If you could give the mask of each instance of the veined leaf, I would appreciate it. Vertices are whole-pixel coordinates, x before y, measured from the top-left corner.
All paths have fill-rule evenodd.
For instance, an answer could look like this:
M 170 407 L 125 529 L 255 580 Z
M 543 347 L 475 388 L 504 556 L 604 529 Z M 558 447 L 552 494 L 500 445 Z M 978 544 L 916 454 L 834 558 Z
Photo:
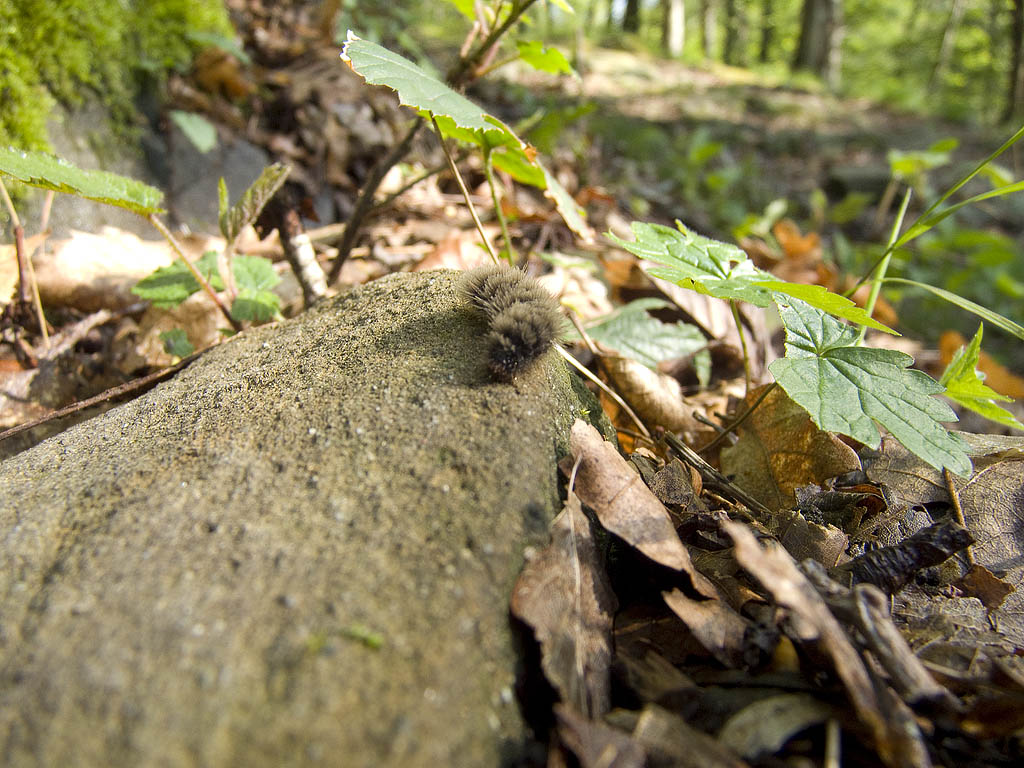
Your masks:
M 230 242 L 234 240 L 242 229 L 256 220 L 262 210 L 284 183 L 291 170 L 291 166 L 278 163 L 274 163 L 264 168 L 260 175 L 249 187 L 238 202 L 224 213 L 223 209 L 227 202 L 226 187 L 221 191 L 219 187 L 219 206 L 222 212 L 219 217 L 220 228 L 226 239 Z
M 132 293 L 160 308 L 171 308 L 179 305 L 201 288 L 185 264 L 179 259 L 168 266 L 159 268 L 152 274 L 139 281 L 131 290 Z M 193 264 L 214 290 L 223 290 L 224 286 L 218 271 L 217 262 L 217 252 L 209 251 Z
M 939 469 L 945 467 L 959 475 L 969 477 L 973 468 L 962 440 L 945 429 L 940 422 L 957 421 L 950 407 L 932 396 L 943 391 L 941 386 L 923 372 L 909 369 L 912 357 L 896 351 L 855 346 L 857 331 L 840 323 L 824 313 L 799 300 L 794 299 L 778 307 L 786 332 L 786 357 L 770 364 L 769 369 L 790 397 L 805 409 L 821 429 L 847 435 L 873 448 L 881 444 L 876 422 L 889 431 L 897 440 L 927 463 Z
M 688 356 L 706 348 L 708 341 L 697 327 L 681 323 L 665 323 L 648 314 L 648 310 L 672 306 L 660 299 L 638 299 L 613 312 L 598 323 L 586 329 L 592 338 L 649 367 L 656 370 L 659 362 Z
M 516 142 L 521 143 L 508 126 L 409 60 L 379 45 L 359 38 L 349 31 L 347 41 L 343 47 L 342 58 L 349 63 L 353 70 L 371 84 L 384 85 L 396 91 L 402 104 L 431 113 L 439 118 L 448 117 L 459 128 L 486 133 L 506 134 Z
M 238 290 L 238 294 L 231 307 L 231 314 L 236 319 L 242 321 L 267 322 L 280 312 L 280 298 L 270 290 L 280 282 L 280 277 L 276 274 L 270 261 L 262 257 L 248 256 L 237 256 L 233 262 L 233 272 Z
M 899 333 L 874 319 L 849 299 L 839 294 L 828 291 L 824 286 L 775 281 L 765 281 L 756 284 L 789 297 L 800 299 L 816 308 L 838 317 L 888 333 L 899 336 Z
M 169 114 L 170 118 L 180 129 L 185 136 L 201 154 L 205 154 L 212 150 L 217 144 L 217 134 L 215 126 L 208 120 L 200 114 L 178 110 L 171 110 Z
M 662 225 L 634 221 L 631 225 L 635 240 L 630 243 L 611 234 L 607 234 L 616 244 L 641 258 L 656 262 L 666 266 L 649 270 L 650 274 L 704 294 L 718 298 L 743 300 L 761 307 L 769 306 L 773 300 L 771 292 L 757 283 L 774 280 L 771 275 L 756 268 L 743 251 L 735 246 L 698 235 L 678 224 L 679 230 Z
M 136 180 L 108 172 L 83 170 L 63 160 L 42 152 L 26 152 L 9 148 L 0 148 L 0 174 L 8 175 L 28 185 L 69 194 L 127 209 L 144 216 L 164 211 L 158 206 L 164 195 L 161 191 Z
M 159 339 L 163 343 L 164 349 L 168 354 L 182 358 L 189 356 L 195 352 L 195 348 L 188 339 L 186 332 L 180 328 L 174 328 L 159 334 Z
M 969 344 L 959 349 L 944 372 L 939 383 L 945 387 L 945 395 L 962 406 L 998 423 L 1024 431 L 1024 425 L 1015 418 L 1011 413 L 997 405 L 994 401 L 1009 401 L 1013 399 L 997 392 L 984 384 L 984 375 L 977 370 L 984 324 L 980 324 L 977 332 Z
M 885 277 L 884 283 L 904 284 L 924 289 L 976 315 L 986 321 L 1023 340 L 1024 340 L 1024 327 L 998 313 L 949 291 L 929 284 L 902 278 Z

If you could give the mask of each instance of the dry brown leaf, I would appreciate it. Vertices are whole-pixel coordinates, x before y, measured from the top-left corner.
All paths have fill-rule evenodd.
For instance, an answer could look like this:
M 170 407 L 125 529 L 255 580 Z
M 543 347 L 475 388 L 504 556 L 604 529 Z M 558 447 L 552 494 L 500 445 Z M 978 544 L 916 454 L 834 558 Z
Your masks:
M 743 667 L 744 645 L 744 638 L 748 628 L 748 622 L 721 600 L 692 600 L 676 588 L 670 592 L 662 593 L 666 603 L 683 622 L 704 648 L 726 667 L 735 669 Z
M 789 554 L 777 542 L 769 541 L 765 547 L 760 546 L 751 532 L 742 524 L 726 521 L 721 524 L 726 533 L 733 539 L 735 556 L 742 567 L 756 578 L 778 604 L 790 611 L 801 640 L 817 643 L 831 661 L 853 704 L 859 720 L 873 733 L 876 746 L 884 759 L 895 740 L 881 712 L 875 689 L 867 669 L 850 640 L 815 589 L 799 570 Z M 891 752 L 886 762 L 893 765 Z
M 1006 581 L 997 577 L 987 568 L 976 563 L 969 568 L 966 574 L 953 584 L 966 596 L 978 598 L 985 606 L 987 610 L 994 611 L 1001 607 L 1007 597 L 1016 590 L 1014 586 Z
M 656 705 L 648 704 L 643 710 L 633 732 L 633 737 L 651 757 L 655 765 L 671 765 L 680 768 L 746 768 L 747 763 L 738 757 L 730 748 L 711 736 L 689 725 L 682 717 Z
M 814 725 L 819 725 L 835 715 L 834 707 L 806 693 L 792 693 L 773 696 L 754 702 L 730 717 L 718 734 L 719 741 L 733 749 L 741 756 L 751 760 L 778 752 L 787 741 L 799 732 Z
M 804 409 L 794 403 L 781 387 L 775 386 L 739 430 L 739 439 L 736 444 L 721 450 L 721 470 L 739 486 L 772 510 L 789 509 L 796 505 L 795 488 L 808 485 L 821 485 L 828 479 L 862 468 L 855 451 L 832 434 L 818 428 Z M 750 392 L 741 408 L 746 411 L 766 389 L 762 387 Z
M 564 701 L 577 711 L 593 718 L 602 716 L 610 707 L 610 668 L 612 620 L 618 604 L 607 578 L 601 556 L 594 543 L 589 522 L 576 495 L 571 491 L 562 511 L 550 525 L 552 542 L 526 564 L 515 585 L 511 599 L 511 613 L 533 629 L 541 648 L 542 666 L 548 680 Z
M 676 379 L 653 370 L 631 358 L 608 354 L 601 358 L 605 369 L 620 395 L 629 403 L 644 422 L 651 425 L 664 427 L 668 431 L 684 433 L 684 441 L 689 442 L 702 427 L 692 414 L 692 409 L 684 401 L 681 385 Z
M 643 768 L 646 764 L 646 756 L 643 750 L 629 734 L 602 722 L 590 720 L 580 715 L 564 704 L 559 704 L 554 707 L 558 721 L 558 730 L 562 743 L 575 754 L 582 768 Z
M 603 527 L 620 537 L 655 562 L 686 573 L 699 593 L 710 598 L 718 597 L 714 585 L 694 567 L 688 551 L 677 535 L 667 511 L 637 474 L 610 443 L 606 442 L 595 428 L 581 420 L 576 420 L 571 431 L 571 448 L 574 459 L 579 459 L 576 489 L 580 499 L 594 510 Z

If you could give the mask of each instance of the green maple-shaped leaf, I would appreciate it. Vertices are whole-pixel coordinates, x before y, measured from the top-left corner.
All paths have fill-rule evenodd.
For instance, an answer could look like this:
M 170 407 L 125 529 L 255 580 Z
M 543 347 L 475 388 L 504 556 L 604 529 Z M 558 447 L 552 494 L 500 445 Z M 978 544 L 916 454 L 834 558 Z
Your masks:
M 265 258 L 252 256 L 238 256 L 232 264 L 238 294 L 231 306 L 231 315 L 241 321 L 267 322 L 280 312 L 280 298 L 270 290 L 281 280 L 274 270 L 271 262 Z
M 786 357 L 773 362 L 768 368 L 789 396 L 806 410 L 821 429 L 847 435 L 873 448 L 880 444 L 880 436 L 876 423 L 888 430 L 897 440 L 923 460 L 937 468 L 947 468 L 959 475 L 969 477 L 973 469 L 964 442 L 944 428 L 941 422 L 956 421 L 956 416 L 946 404 L 934 398 L 944 388 L 926 374 L 908 367 L 914 359 L 897 351 L 855 346 L 857 332 L 804 302 L 793 299 L 778 307 L 786 332 Z
M 856 323 L 897 335 L 895 331 L 873 319 L 850 300 L 823 287 L 779 281 L 771 274 L 756 268 L 743 251 L 736 246 L 698 235 L 678 223 L 678 229 L 656 224 L 633 222 L 631 226 L 635 240 L 631 243 L 609 235 L 618 245 L 640 257 L 667 266 L 649 270 L 649 274 L 716 298 L 742 300 L 764 308 L 773 302 L 787 302 L 789 297 L 797 298 L 821 310 Z
M 945 370 L 939 383 L 946 388 L 944 394 L 949 398 L 962 406 L 998 423 L 1018 429 L 1024 430 L 1024 425 L 1009 412 L 996 404 L 994 401 L 1011 401 L 1012 398 L 1002 395 L 984 384 L 984 375 L 977 370 L 980 354 L 980 348 L 983 332 L 983 325 L 979 325 L 979 329 L 970 343 L 959 349 Z

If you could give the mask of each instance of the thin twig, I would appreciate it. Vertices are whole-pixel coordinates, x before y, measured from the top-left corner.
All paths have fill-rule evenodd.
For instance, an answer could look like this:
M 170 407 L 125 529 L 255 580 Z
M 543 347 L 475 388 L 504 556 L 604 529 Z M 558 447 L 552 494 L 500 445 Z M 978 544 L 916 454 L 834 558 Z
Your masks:
M 958 524 L 965 528 L 967 528 L 959 495 L 952 474 L 948 469 L 943 468 L 943 476 L 953 509 L 954 516 Z M 966 561 L 971 566 L 975 565 L 975 561 L 971 545 L 964 550 Z
M 487 251 L 495 265 L 499 264 L 499 259 L 484 229 L 481 221 L 477 213 L 470 194 L 464 182 L 453 157 L 445 141 L 435 117 L 431 113 L 431 119 L 444 152 L 454 176 L 462 194 Z
M 447 161 L 423 172 L 402 186 L 396 191 L 390 194 L 381 201 L 373 205 L 369 213 L 372 214 L 377 211 L 385 208 L 408 191 L 418 184 L 439 173 L 448 167 Z
M 140 394 L 165 379 L 175 374 L 199 357 L 205 350 L 186 357 L 173 366 L 154 373 L 111 388 L 97 395 L 53 412 L 45 416 L 0 432 L 0 443 L 16 435 L 55 420 L 60 419 L 106 401 L 116 399 L 125 395 L 135 393 Z
M 894 247 L 899 235 L 912 193 L 912 188 L 908 187 L 904 196 L 885 251 L 882 257 L 869 274 L 874 274 L 868 299 L 864 308 L 869 318 L 873 313 L 875 305 L 885 278 Z M 867 326 L 861 325 L 855 345 L 859 346 L 863 343 L 867 330 Z
M 703 453 L 711 449 L 720 443 L 726 436 L 734 431 L 745 422 L 767 397 L 778 386 L 777 382 L 771 382 L 744 413 L 733 421 L 719 432 L 711 441 L 701 448 L 697 449 L 697 453 Z
M 208 295 L 226 318 L 236 332 L 241 332 L 243 328 L 240 322 L 234 319 L 225 305 L 203 276 L 187 258 L 171 232 L 156 215 L 151 213 L 147 217 L 150 222 L 164 237 L 178 256 L 184 263 L 200 286 Z
M 652 439 L 650 432 L 629 405 L 615 392 L 576 359 L 559 344 L 554 344 L 555 348 L 564 359 L 584 376 L 594 383 L 620 406 L 633 421 L 644 436 L 648 439 Z
M 484 150 L 484 173 L 489 186 L 493 202 L 494 210 L 499 222 L 509 262 L 515 264 L 516 258 L 513 249 L 505 215 L 502 209 L 494 177 L 493 162 L 493 151 L 490 147 Z

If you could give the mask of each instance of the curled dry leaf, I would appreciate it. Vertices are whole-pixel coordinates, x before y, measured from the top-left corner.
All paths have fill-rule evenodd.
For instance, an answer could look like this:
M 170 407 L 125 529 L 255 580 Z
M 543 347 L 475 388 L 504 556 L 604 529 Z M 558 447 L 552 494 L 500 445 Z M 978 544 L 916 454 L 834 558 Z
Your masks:
M 707 651 L 726 667 L 735 669 L 743 667 L 744 639 L 750 623 L 721 600 L 694 600 L 689 598 L 679 590 L 677 589 L 662 594 L 666 603 Z
M 600 554 L 595 546 L 588 521 L 575 494 L 570 492 L 564 508 L 551 524 L 551 544 L 525 565 L 515 585 L 511 600 L 511 613 L 533 629 L 541 647 L 542 664 L 546 677 L 564 701 L 575 710 L 592 718 L 602 716 L 609 708 L 611 642 L 612 620 L 618 604 L 606 575 Z
M 849 638 L 809 581 L 799 570 L 789 554 L 777 543 L 769 541 L 763 549 L 752 534 L 743 524 L 725 521 L 722 528 L 734 541 L 736 559 L 744 569 L 755 577 L 780 605 L 790 611 L 793 619 L 799 621 L 801 640 L 815 641 L 831 661 L 853 704 L 859 720 L 871 731 L 880 754 L 892 765 L 891 745 L 897 742 L 896 734 L 890 734 L 868 671 Z
M 560 704 L 555 706 L 555 713 L 558 719 L 558 730 L 562 743 L 575 754 L 582 768 L 643 768 L 646 764 L 646 755 L 642 747 L 627 733 L 600 721 L 589 720 L 583 717 L 564 704 Z
M 576 484 L 576 491 L 581 500 L 594 510 L 603 527 L 615 534 L 656 562 L 687 574 L 696 590 L 707 598 L 717 597 L 714 585 L 694 567 L 688 551 L 677 535 L 666 509 L 612 445 L 604 440 L 596 428 L 578 419 L 571 429 L 571 448 L 574 459 L 579 460 Z
M 635 360 L 615 355 L 601 357 L 604 367 L 619 393 L 632 406 L 643 421 L 651 426 L 661 426 L 670 431 L 692 436 L 698 433 L 702 427 L 692 414 L 692 408 L 685 403 L 681 386 L 676 379 L 651 369 Z
M 739 429 L 739 439 L 736 444 L 721 450 L 721 470 L 738 485 L 772 510 L 788 509 L 796 505 L 795 489 L 807 485 L 819 485 L 836 476 L 862 469 L 855 451 L 833 434 L 818 428 L 805 410 L 792 401 L 781 387 L 775 386 Z M 764 392 L 764 387 L 750 391 L 742 407 L 744 412 L 751 407 Z
M 955 584 L 966 596 L 978 598 L 985 606 L 987 610 L 994 611 L 1001 607 L 1007 596 L 1016 591 L 1014 586 L 995 576 L 990 570 L 979 564 L 974 564 L 968 570 Z
M 754 702 L 730 717 L 719 732 L 718 739 L 746 759 L 753 759 L 778 752 L 787 741 L 799 732 L 814 725 L 819 725 L 835 715 L 833 708 L 825 702 L 805 693 L 794 693 L 773 696 Z
M 679 766 L 683 768 L 746 768 L 747 764 L 734 753 L 730 748 L 711 736 L 689 725 L 686 720 L 670 711 L 656 705 L 645 706 L 633 731 L 633 737 L 651 757 L 652 764 Z

